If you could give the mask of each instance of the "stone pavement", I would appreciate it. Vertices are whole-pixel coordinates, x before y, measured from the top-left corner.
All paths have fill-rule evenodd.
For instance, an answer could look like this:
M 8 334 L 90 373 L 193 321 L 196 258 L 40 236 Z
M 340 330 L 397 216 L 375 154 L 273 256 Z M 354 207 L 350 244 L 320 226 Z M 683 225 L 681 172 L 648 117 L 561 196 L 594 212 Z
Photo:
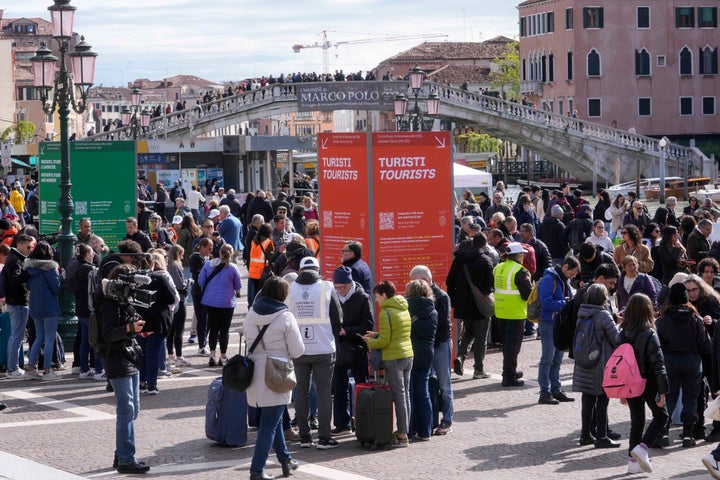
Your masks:
M 502 353 L 496 349 L 488 351 L 486 370 L 494 373 L 489 380 L 472 380 L 471 375 L 453 378 L 455 397 L 455 417 L 452 433 L 443 437 L 433 437 L 431 441 L 411 444 L 409 448 L 372 451 L 361 448 L 352 435 L 338 436 L 341 446 L 333 450 L 300 449 L 298 443 L 289 444 L 290 450 L 302 466 L 292 477 L 296 480 L 326 479 L 351 480 L 438 479 L 498 479 L 539 478 L 608 479 L 625 477 L 629 413 L 616 401 L 611 401 L 610 414 L 611 427 L 623 435 L 622 449 L 596 450 L 592 447 L 579 447 L 580 401 L 553 406 L 537 405 L 537 363 L 540 353 L 540 341 L 525 341 L 518 361 L 527 381 L 525 387 L 510 390 L 499 386 Z M 0 380 L 0 399 L 8 404 L 8 409 L 0 413 L 0 479 L 123 478 L 110 468 L 114 449 L 114 404 L 112 395 L 105 392 L 104 383 L 79 379 L 68 372 L 61 381 L 53 382 Z M 138 457 L 153 467 L 147 477 L 191 480 L 247 478 L 255 434 L 250 432 L 248 446 L 240 448 L 220 448 L 204 436 L 204 410 L 208 385 L 220 373 L 219 369 L 205 367 L 207 359 L 196 356 L 196 346 L 187 345 L 185 353 L 194 365 L 173 378 L 159 381 L 160 395 L 141 397 L 141 411 L 136 427 Z M 699 460 L 715 446 L 702 442 L 692 450 L 680 447 L 676 427 L 671 433 L 674 445 L 666 450 L 651 450 L 655 473 L 641 476 L 656 478 L 710 478 Z M 572 362 L 566 361 L 562 367 L 562 381 L 571 392 Z M 245 305 L 238 308 L 231 331 L 237 332 L 246 309 Z M 230 354 L 238 351 L 238 334 L 231 337 Z M 268 473 L 280 475 L 279 464 L 268 464 Z M 471 372 L 472 363 L 469 359 L 465 368 Z

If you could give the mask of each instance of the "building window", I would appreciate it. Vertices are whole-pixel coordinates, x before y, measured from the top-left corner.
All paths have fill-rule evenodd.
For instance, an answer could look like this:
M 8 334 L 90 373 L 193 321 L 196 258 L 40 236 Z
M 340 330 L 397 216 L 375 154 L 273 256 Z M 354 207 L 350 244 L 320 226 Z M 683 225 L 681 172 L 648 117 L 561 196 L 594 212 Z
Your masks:
M 676 7 L 675 12 L 676 28 L 694 28 L 694 7 Z
M 665 67 L 666 65 L 666 56 L 664 55 L 658 55 L 657 57 L 657 61 L 656 63 L 658 67 Z
M 542 82 L 547 82 L 547 57 L 544 55 L 542 55 L 541 60 L 541 78 Z
M 526 81 L 527 79 L 526 63 L 526 59 L 522 59 L 521 68 L 522 77 L 522 81 Z
M 692 75 L 692 52 L 688 47 L 684 47 L 680 53 L 680 75 Z
M 706 47 L 700 50 L 700 60 L 699 73 L 703 75 L 716 75 L 718 72 L 718 52 L 717 48 L 711 50 L 710 47 Z
M 650 67 L 650 60 L 651 56 L 647 50 L 643 48 L 641 51 L 635 51 L 635 71 L 636 75 L 643 76 L 647 76 L 651 74 Z
M 573 80 L 573 55 L 572 51 L 568 51 L 567 54 L 567 80 Z
M 594 48 L 589 53 L 587 57 L 587 75 L 591 77 L 594 76 L 601 76 L 601 70 L 600 57 L 598 53 Z
M 565 17 L 566 23 L 566 29 L 569 30 L 573 29 L 573 8 L 566 8 L 565 13 L 566 13 Z
M 703 115 L 715 115 L 716 112 L 715 107 L 715 97 L 702 97 L 702 103 Z
M 520 20 L 520 37 L 525 37 L 526 35 L 526 19 L 525 17 L 521 17 Z
M 551 53 L 548 57 L 548 81 L 550 82 L 554 82 L 554 55 Z
M 689 116 L 693 114 L 693 97 L 680 97 L 680 115 Z
M 603 28 L 603 7 L 584 7 L 583 10 L 583 24 L 584 28 Z
M 651 98 L 638 98 L 638 116 L 651 116 Z
M 698 7 L 698 26 L 702 28 L 717 28 L 717 7 Z
M 548 12 L 547 15 L 547 32 L 549 33 L 553 33 L 554 31 L 554 12 Z
M 602 113 L 601 108 L 601 99 L 597 98 L 589 98 L 588 101 L 588 117 L 601 117 Z
M 637 7 L 637 29 L 650 29 L 650 7 Z

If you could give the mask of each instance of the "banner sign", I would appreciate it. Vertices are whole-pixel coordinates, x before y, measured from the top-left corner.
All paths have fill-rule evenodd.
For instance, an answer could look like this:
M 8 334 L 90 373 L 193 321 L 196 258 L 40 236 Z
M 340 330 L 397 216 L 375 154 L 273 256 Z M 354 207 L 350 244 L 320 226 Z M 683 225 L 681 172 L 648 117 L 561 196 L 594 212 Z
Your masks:
M 453 246 L 452 177 L 451 143 L 449 132 L 378 132 L 372 134 L 372 179 L 371 208 L 374 224 L 374 276 L 376 280 L 388 280 L 393 281 L 401 294 L 408 279 L 408 274 L 411 268 L 419 264 L 429 267 L 435 280 L 442 288 L 451 263 Z
M 316 111 L 357 110 L 370 110 L 393 111 L 393 100 L 399 89 L 397 82 L 370 81 L 349 81 L 347 82 L 329 82 L 318 85 L 295 84 L 299 112 Z M 403 91 L 408 88 L 404 87 Z
M 106 142 L 71 142 L 71 179 L 74 204 L 72 231 L 77 232 L 80 218 L 88 217 L 91 219 L 93 232 L 104 239 L 105 243 L 111 250 L 115 250 L 118 242 L 126 235 L 125 219 L 136 214 L 135 204 L 136 184 L 135 143 L 131 141 L 110 141 Z M 60 194 L 60 179 L 61 173 L 60 142 L 42 142 L 40 147 L 38 180 L 40 185 L 40 234 L 58 233 L 60 225 L 60 215 L 58 209 Z
M 403 293 L 412 266 L 423 264 L 430 268 L 437 283 L 443 287 L 452 260 L 453 234 L 451 145 L 449 132 L 388 132 L 372 134 L 372 143 L 368 145 L 367 133 L 322 133 L 318 135 L 318 176 L 320 188 L 320 212 L 322 239 L 321 266 L 323 275 L 330 280 L 334 270 L 341 265 L 341 250 L 346 240 L 357 240 L 363 244 L 363 258 L 371 267 L 374 283 L 388 279 L 395 284 L 399 293 Z
M 367 196 L 368 188 L 367 137 L 366 133 L 319 133 L 318 138 L 318 175 L 322 196 L 320 197 L 319 214 L 321 221 L 322 244 L 321 249 L 321 268 L 325 278 L 331 279 L 334 270 L 342 264 L 341 249 L 347 240 L 357 240 L 367 247 L 369 243 L 369 220 Z M 364 260 L 369 261 L 369 256 Z

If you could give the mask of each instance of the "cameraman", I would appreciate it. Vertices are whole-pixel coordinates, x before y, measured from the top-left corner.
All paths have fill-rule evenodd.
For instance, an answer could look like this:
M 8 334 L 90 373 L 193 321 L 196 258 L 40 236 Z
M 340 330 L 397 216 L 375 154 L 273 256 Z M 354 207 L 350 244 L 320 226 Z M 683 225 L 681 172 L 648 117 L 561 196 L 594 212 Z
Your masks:
M 140 354 L 134 337 L 142 330 L 145 323 L 128 303 L 122 303 L 110 297 L 103 297 L 99 306 L 103 338 L 107 345 L 106 351 L 98 352 L 102 357 L 107 377 L 113 388 L 116 401 L 116 446 L 114 466 L 119 473 L 139 474 L 148 472 L 150 467 L 136 460 L 135 455 L 134 422 L 139 412 L 139 376 Z M 112 269 L 107 278 L 112 280 L 135 271 L 134 266 L 123 264 Z

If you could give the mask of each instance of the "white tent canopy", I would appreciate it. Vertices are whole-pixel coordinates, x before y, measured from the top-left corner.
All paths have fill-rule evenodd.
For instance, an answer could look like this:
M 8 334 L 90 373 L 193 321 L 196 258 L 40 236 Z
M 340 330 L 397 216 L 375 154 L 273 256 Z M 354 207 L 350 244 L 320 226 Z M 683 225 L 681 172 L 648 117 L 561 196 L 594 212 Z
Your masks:
M 474 188 L 488 190 L 492 187 L 492 176 L 490 173 L 479 171 L 474 169 L 457 163 L 453 163 L 454 185 L 454 189 L 469 188 Z

